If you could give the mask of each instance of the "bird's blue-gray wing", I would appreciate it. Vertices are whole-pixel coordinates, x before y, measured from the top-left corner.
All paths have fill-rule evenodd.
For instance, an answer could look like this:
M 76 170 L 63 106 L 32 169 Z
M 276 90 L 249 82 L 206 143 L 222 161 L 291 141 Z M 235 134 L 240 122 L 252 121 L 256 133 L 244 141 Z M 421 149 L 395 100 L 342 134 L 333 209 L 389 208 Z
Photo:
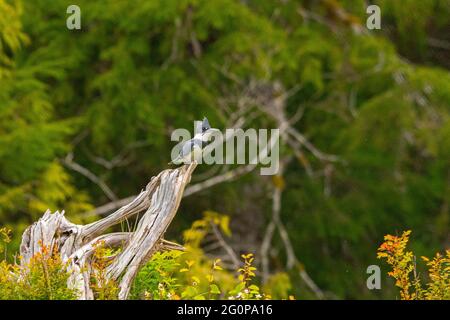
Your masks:
M 198 139 L 190 139 L 192 140 L 188 140 L 182 147 L 180 151 L 180 155 L 183 157 L 187 156 L 188 155 L 193 151 L 194 147 L 197 147 L 202 148 L 202 141 Z

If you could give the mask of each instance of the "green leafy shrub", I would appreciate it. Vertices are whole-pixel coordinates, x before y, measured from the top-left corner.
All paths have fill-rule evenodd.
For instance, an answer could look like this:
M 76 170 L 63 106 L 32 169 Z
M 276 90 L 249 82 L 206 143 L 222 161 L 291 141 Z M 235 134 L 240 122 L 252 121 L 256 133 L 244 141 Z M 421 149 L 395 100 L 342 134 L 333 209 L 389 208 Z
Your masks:
M 112 260 L 109 258 L 118 253 L 113 250 L 105 246 L 103 241 L 99 241 L 95 247 L 91 265 L 93 269 L 91 276 L 91 288 L 94 294 L 94 298 L 98 300 L 116 300 L 118 296 L 119 289 L 117 283 L 107 277 L 106 272 L 107 267 L 111 264 Z
M 168 300 L 173 299 L 237 299 L 241 300 L 254 299 L 270 299 L 271 295 L 263 292 L 258 285 L 256 279 L 256 268 L 253 264 L 255 259 L 252 253 L 241 255 L 242 261 L 241 266 L 233 270 L 228 270 L 223 267 L 221 259 L 212 259 L 207 257 L 202 249 L 201 244 L 212 228 L 216 228 L 226 235 L 232 235 L 229 226 L 229 217 L 212 211 L 206 211 L 202 219 L 194 221 L 191 227 L 184 234 L 186 252 L 172 251 L 155 253 L 148 264 L 141 269 L 136 278 L 132 290 L 131 298 L 158 299 Z M 285 277 L 275 277 L 270 279 L 269 283 L 274 286 L 279 286 L 279 282 L 284 282 L 288 289 L 280 290 L 275 289 L 278 298 L 288 298 L 288 292 L 291 287 L 289 278 L 285 273 Z
M 201 247 L 201 243 L 212 227 L 218 227 L 221 232 L 231 235 L 228 224 L 230 217 L 209 211 L 205 213 L 203 218 L 194 222 L 190 228 L 184 232 L 185 244 L 185 252 L 172 250 L 154 253 L 150 260 L 137 274 L 130 293 L 130 299 L 176 300 L 181 299 L 224 299 L 249 300 L 272 299 L 272 295 L 266 292 L 273 292 L 277 298 L 293 298 L 287 294 L 291 288 L 290 280 L 287 274 L 279 274 L 270 278 L 263 291 L 258 284 L 253 253 L 241 255 L 242 262 L 235 270 L 223 268 L 221 259 L 212 259 L 205 254 Z M 42 246 L 41 251 L 35 255 L 25 267 L 8 263 L 4 259 L 0 264 L 0 299 L 49 300 L 60 300 L 73 299 L 77 297 L 76 291 L 66 287 L 70 274 L 67 270 L 67 264 L 62 262 L 56 249 L 50 253 L 49 248 Z M 119 290 L 116 282 L 107 278 L 106 271 L 108 266 L 117 252 L 107 247 L 100 241 L 94 249 L 91 263 L 93 270 L 91 278 L 91 286 L 96 300 L 110 300 L 117 299 Z M 8 228 L 0 228 L 0 234 L 5 245 L 10 241 Z
M 139 272 L 136 278 L 130 294 L 131 299 L 157 299 L 157 300 L 170 298 L 173 294 L 179 285 L 173 275 L 176 270 L 180 268 L 180 263 L 178 259 L 184 252 L 176 251 L 168 251 L 166 252 L 158 252 L 153 255 L 151 261 L 144 266 Z
M 67 264 L 63 263 L 57 251 L 50 252 L 48 247 L 42 245 L 41 251 L 31 258 L 28 264 L 23 267 L 13 264 L 9 264 L 5 261 L 0 261 L 0 299 L 11 300 L 71 300 L 76 298 L 76 291 L 72 289 L 67 288 L 67 284 L 70 274 L 67 270 Z

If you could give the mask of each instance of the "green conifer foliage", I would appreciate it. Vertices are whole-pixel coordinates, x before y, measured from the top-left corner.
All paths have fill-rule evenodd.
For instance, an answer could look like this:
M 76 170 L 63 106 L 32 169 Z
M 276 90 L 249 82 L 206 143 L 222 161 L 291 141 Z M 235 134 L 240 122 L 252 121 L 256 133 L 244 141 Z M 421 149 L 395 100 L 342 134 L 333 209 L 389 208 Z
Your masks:
M 0 225 L 14 225 L 13 246 L 18 244 L 21 229 L 41 215 L 46 208 L 66 210 L 71 219 L 85 219 L 79 214 L 117 198 L 130 196 L 147 183 L 149 178 L 167 167 L 174 142 L 169 141 L 172 129 L 184 127 L 192 131 L 193 120 L 207 116 L 213 125 L 223 130 L 230 121 L 230 115 L 239 111 L 252 83 L 279 84 L 289 92 L 286 102 L 286 118 L 293 118 L 304 108 L 301 119 L 293 126 L 319 149 L 339 157 L 339 162 L 322 161 L 303 148 L 304 159 L 290 162 L 285 170 L 281 214 L 297 256 L 320 288 L 340 298 L 393 297 L 390 291 L 371 292 L 365 288 L 365 271 L 368 265 L 377 263 L 374 254 L 381 236 L 410 228 L 416 234 L 411 244 L 417 254 L 430 256 L 448 243 L 450 212 L 450 87 L 448 39 L 450 9 L 446 0 L 387 0 L 371 1 L 381 7 L 382 29 L 370 31 L 366 29 L 366 0 L 285 1 L 275 0 L 192 0 L 76 1 L 82 12 L 81 30 L 67 30 L 65 23 L 68 0 L 0 0 Z M 181 210 L 169 232 L 174 238 L 206 209 L 230 213 L 235 237 L 252 235 L 254 249 L 242 248 L 243 240 L 233 243 L 243 252 L 257 251 L 271 215 L 271 181 L 254 173 L 183 199 Z M 284 253 L 271 257 L 272 272 L 290 272 L 296 297 L 316 297 L 308 293 L 295 271 L 286 270 Z M 277 124 L 255 104 L 251 112 L 239 114 L 250 121 L 245 127 L 274 128 Z M 105 182 L 115 196 L 107 195 L 87 177 L 69 168 L 64 161 L 69 153 L 78 164 Z M 282 156 L 297 156 L 287 145 L 281 147 Z M 282 240 L 275 238 L 274 252 L 284 252 Z M 211 168 L 202 165 L 197 170 L 194 180 Z M 311 167 L 312 175 L 303 168 L 306 162 Z M 248 220 L 262 222 L 257 227 Z M 260 97 L 269 91 L 261 90 Z

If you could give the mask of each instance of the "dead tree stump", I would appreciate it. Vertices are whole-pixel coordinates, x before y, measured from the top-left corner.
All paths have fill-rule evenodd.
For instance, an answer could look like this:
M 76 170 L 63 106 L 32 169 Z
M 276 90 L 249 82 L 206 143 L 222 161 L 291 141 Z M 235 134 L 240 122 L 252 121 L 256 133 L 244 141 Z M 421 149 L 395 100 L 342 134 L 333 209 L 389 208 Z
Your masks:
M 60 254 L 63 261 L 68 263 L 71 274 L 67 287 L 78 289 L 80 299 L 93 300 L 94 296 L 90 286 L 90 278 L 93 270 L 90 264 L 96 245 L 100 242 L 107 246 L 116 247 L 121 246 L 122 250 L 114 257 L 112 262 L 106 269 L 107 278 L 118 282 L 119 288 L 119 299 L 127 299 L 133 281 L 139 270 L 157 250 L 170 249 L 182 249 L 181 246 L 163 240 L 164 233 L 174 217 L 177 211 L 186 185 L 190 182 L 191 176 L 197 164 L 192 164 L 163 171 L 157 176 L 152 178 L 144 190 L 129 203 L 103 219 L 86 225 L 79 225 L 72 223 L 64 217 L 64 211 L 52 213 L 48 210 L 40 219 L 24 231 L 20 248 L 21 260 L 22 267 L 25 267 L 32 257 L 41 250 L 42 246 L 48 247 L 50 253 L 55 250 Z M 107 229 L 142 211 L 145 211 L 134 232 L 120 232 L 103 234 Z

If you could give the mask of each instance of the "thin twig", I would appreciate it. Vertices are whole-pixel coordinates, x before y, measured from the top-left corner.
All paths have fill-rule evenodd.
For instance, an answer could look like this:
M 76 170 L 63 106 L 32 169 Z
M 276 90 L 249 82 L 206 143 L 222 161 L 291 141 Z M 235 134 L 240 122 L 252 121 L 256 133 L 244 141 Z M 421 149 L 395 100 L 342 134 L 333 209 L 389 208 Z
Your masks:
M 230 258 L 233 263 L 234 267 L 234 269 L 237 269 L 240 265 L 239 259 L 237 254 L 234 251 L 230 245 L 228 245 L 218 228 L 215 224 L 211 222 L 210 225 L 211 223 L 212 230 L 214 234 L 222 248 L 226 251 L 227 254 Z
M 103 180 L 94 174 L 86 168 L 77 163 L 73 161 L 73 153 L 69 153 L 61 162 L 69 168 L 81 174 L 90 180 L 94 183 L 98 185 L 105 194 L 110 200 L 115 201 L 117 200 L 117 196 L 114 193 L 106 184 Z

